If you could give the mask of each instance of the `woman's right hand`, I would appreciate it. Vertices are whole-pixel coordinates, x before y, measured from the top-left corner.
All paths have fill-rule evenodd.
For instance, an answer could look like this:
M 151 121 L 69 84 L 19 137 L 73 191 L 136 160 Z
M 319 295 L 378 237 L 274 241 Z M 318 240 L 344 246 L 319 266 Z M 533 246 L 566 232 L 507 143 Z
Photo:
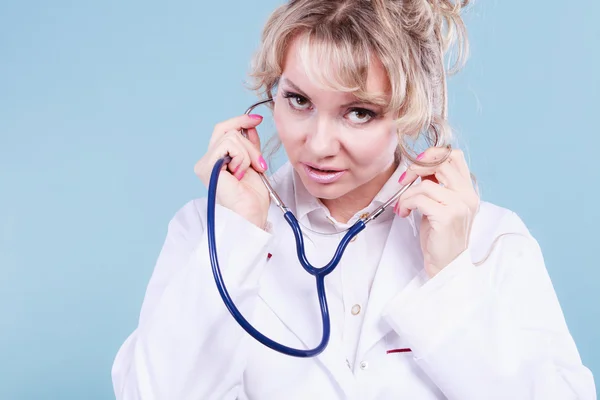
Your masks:
M 217 160 L 228 154 L 231 158 L 229 164 L 224 165 L 219 177 L 218 186 L 216 196 L 217 203 L 235 212 L 262 229 L 265 227 L 270 200 L 269 194 L 257 172 L 265 172 L 268 166 L 261 154 L 259 137 L 255 127 L 262 122 L 262 117 L 255 114 L 247 115 L 245 114 L 217 124 L 214 129 L 206 153 L 195 165 L 194 172 L 208 188 L 212 170 Z M 241 135 L 241 128 L 247 129 L 248 139 Z

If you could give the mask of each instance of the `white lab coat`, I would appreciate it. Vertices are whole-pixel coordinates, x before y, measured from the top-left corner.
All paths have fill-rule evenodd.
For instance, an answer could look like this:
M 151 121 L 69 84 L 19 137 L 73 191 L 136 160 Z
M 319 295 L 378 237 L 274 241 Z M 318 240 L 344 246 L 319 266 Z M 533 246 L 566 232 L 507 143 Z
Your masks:
M 432 280 L 426 278 L 418 239 L 405 219 L 395 218 L 373 283 L 357 352 L 358 362 L 350 368 L 337 335 L 333 333 L 327 349 L 316 358 L 302 359 L 282 355 L 256 342 L 237 325 L 223 304 L 216 289 L 208 256 L 205 198 L 186 204 L 170 222 L 167 237 L 147 290 L 137 329 L 129 336 L 117 354 L 112 373 L 116 396 L 118 400 L 273 399 L 372 399 L 539 400 L 596 399 L 594 381 L 589 369 L 583 367 L 546 270 L 539 246 L 516 214 L 484 202 L 474 223 L 469 248 Z M 234 213 L 218 205 L 216 235 L 220 264 L 228 290 L 243 314 L 261 331 L 278 342 L 297 348 L 312 348 L 320 341 L 321 323 L 313 278 L 298 264 L 292 232 L 276 207 L 272 206 L 269 215 L 272 226 L 269 232 L 259 229 Z M 292 171 L 288 164 L 278 171 L 275 187 L 286 204 L 295 211 Z M 390 349 L 410 348 L 412 352 L 386 353 Z M 278 254 L 269 260 L 267 253 Z

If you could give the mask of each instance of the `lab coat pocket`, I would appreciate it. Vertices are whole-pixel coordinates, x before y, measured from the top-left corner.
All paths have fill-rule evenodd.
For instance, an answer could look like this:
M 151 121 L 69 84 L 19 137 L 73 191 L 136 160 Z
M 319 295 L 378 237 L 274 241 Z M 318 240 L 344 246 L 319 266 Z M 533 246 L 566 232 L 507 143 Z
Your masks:
M 406 340 L 400 336 L 395 332 L 389 332 L 384 338 L 384 354 L 382 355 L 385 359 L 385 363 L 388 369 L 393 370 L 400 374 L 407 374 L 412 375 L 415 364 L 413 358 L 413 354 Z
M 398 382 L 399 390 L 405 393 L 411 393 L 410 398 L 427 399 L 445 399 L 445 397 L 419 365 L 418 362 L 407 341 L 395 332 L 391 332 L 385 336 L 385 350 L 386 365 L 393 374 Z
M 385 340 L 386 350 L 386 354 L 390 355 L 395 354 L 403 354 L 409 357 L 413 357 L 412 351 L 409 345 L 404 338 L 400 337 L 396 332 L 391 332 L 385 336 Z

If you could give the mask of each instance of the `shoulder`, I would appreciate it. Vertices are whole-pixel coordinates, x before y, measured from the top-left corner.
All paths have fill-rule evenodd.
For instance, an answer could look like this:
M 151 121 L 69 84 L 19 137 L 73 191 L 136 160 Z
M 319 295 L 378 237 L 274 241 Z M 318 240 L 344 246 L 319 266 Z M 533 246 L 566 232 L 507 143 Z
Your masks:
M 501 240 L 510 247 L 527 248 L 537 251 L 540 249 L 537 241 L 533 236 L 523 220 L 518 214 L 511 210 L 491 203 L 482 201 L 478 213 L 474 219 L 470 237 L 470 247 L 475 259 L 480 259 L 486 257 L 491 248 L 494 248 L 498 241 Z
M 474 228 L 492 233 L 501 233 L 508 230 L 519 233 L 529 235 L 529 232 L 523 220 L 513 211 L 507 208 L 499 206 L 489 202 L 482 201 L 478 213 L 475 218 L 474 223 Z
M 178 209 L 174 214 L 168 223 L 168 235 L 174 239 L 179 239 L 188 242 L 192 241 L 201 237 L 204 231 L 206 222 L 206 215 L 207 199 L 204 197 L 190 200 Z
M 479 208 L 479 211 L 473 222 L 473 227 L 482 233 L 499 234 L 510 232 L 519 233 L 530 237 L 530 233 L 524 222 L 518 214 L 509 209 L 486 201 L 482 201 Z

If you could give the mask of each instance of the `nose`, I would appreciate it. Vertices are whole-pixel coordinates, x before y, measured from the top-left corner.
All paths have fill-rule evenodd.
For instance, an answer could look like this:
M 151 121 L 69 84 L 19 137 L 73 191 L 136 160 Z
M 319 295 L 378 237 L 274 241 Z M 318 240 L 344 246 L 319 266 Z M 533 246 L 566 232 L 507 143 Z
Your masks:
M 334 156 L 340 151 L 340 144 L 337 133 L 337 129 L 334 123 L 327 118 L 318 117 L 312 131 L 312 133 L 307 136 L 307 145 L 313 155 L 319 158 L 325 158 Z

